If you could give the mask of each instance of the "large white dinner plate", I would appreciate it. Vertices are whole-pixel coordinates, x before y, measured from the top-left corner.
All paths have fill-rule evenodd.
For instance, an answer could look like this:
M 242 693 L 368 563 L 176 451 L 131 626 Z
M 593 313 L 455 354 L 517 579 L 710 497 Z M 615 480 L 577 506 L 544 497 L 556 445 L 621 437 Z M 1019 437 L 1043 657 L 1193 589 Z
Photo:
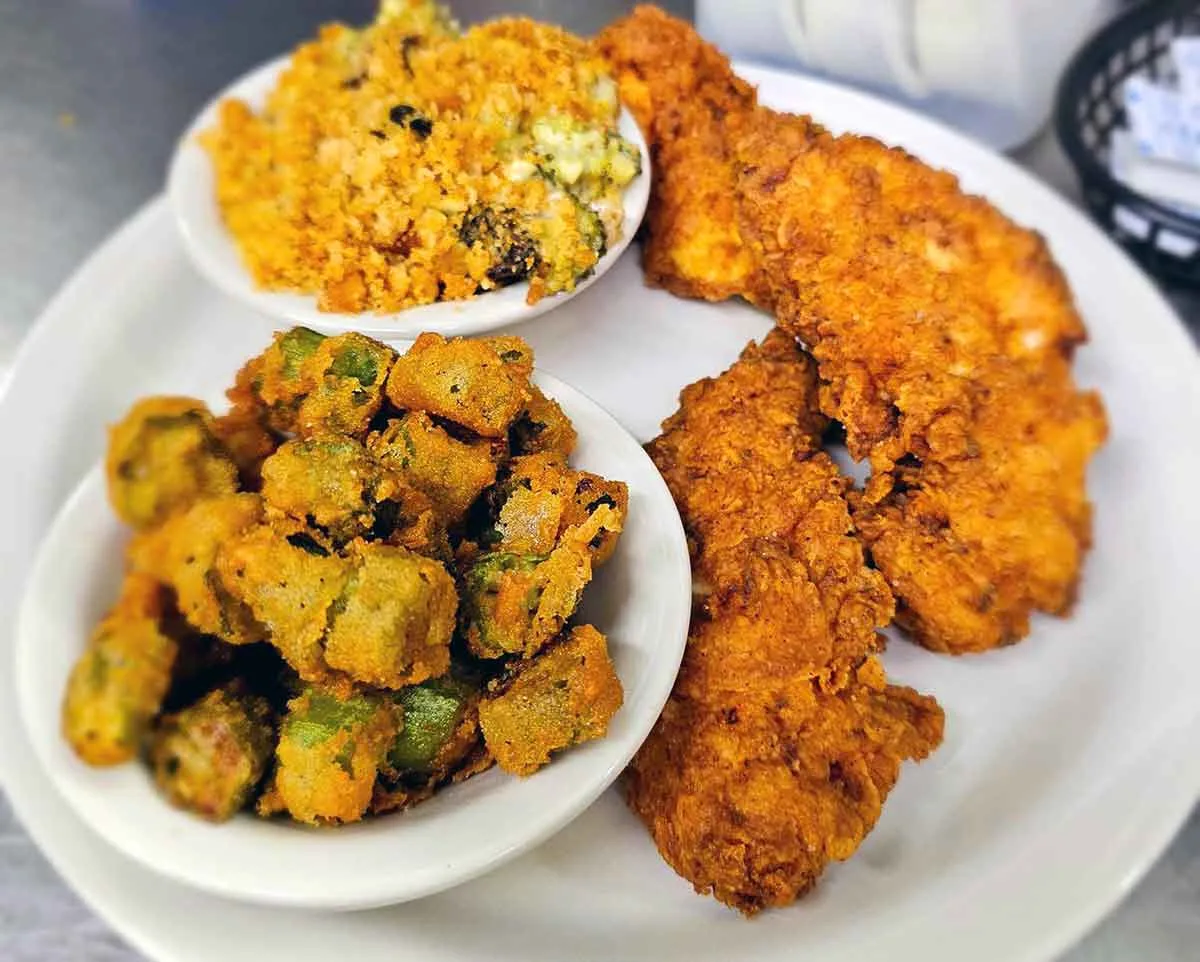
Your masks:
M 36 764 L 15 716 L 10 670 L 0 671 L 0 772 L 18 815 L 62 874 L 132 943 L 163 962 L 256 962 L 267 955 L 307 962 L 353 955 L 358 962 L 517 960 L 872 960 L 936 962 L 1034 962 L 1059 953 L 1127 892 L 1166 845 L 1200 793 L 1200 701 L 1194 666 L 1200 611 L 1193 546 L 1200 540 L 1194 480 L 1200 473 L 1200 365 L 1186 334 L 1153 286 L 1082 215 L 1005 160 L 925 120 L 838 87 L 748 68 L 768 104 L 811 112 L 831 127 L 872 133 L 960 173 L 966 184 L 1045 233 L 1072 282 L 1093 337 L 1076 364 L 1079 379 L 1104 391 L 1113 435 L 1091 471 L 1097 534 L 1079 605 L 1071 620 L 1038 619 L 1027 642 L 983 656 L 950 660 L 896 640 L 885 657 L 893 678 L 937 695 L 947 709 L 947 742 L 927 764 L 907 767 L 875 831 L 852 860 L 832 868 L 810 899 L 749 922 L 691 891 L 661 862 L 640 826 L 612 791 L 556 838 L 499 872 L 438 896 L 395 908 L 345 915 L 286 912 L 223 902 L 164 882 L 116 856 L 71 815 Z M 86 265 L 48 310 L 25 346 L 0 409 L 1 611 L 13 613 L 36 545 L 59 505 L 103 447 L 102 425 L 147 390 L 186 392 L 217 380 L 261 343 L 262 327 L 239 306 L 210 291 L 191 271 L 161 202 L 136 217 Z M 628 255 L 599 284 L 570 304 L 523 327 L 542 366 L 592 395 L 640 438 L 651 438 L 684 384 L 722 369 L 768 322 L 748 307 L 689 303 L 643 288 L 636 258 Z M 11 622 L 0 636 L 0 663 L 10 666 Z

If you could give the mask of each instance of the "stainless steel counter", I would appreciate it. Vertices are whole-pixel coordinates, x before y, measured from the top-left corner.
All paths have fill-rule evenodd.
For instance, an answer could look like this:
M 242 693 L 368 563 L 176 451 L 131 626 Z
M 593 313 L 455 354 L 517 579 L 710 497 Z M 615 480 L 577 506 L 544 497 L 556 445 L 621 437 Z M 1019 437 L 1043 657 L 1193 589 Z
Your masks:
M 319 22 L 329 19 L 367 20 L 375 4 L 369 0 L 0 0 L 0 378 L 39 310 L 81 259 L 144 201 L 161 190 L 164 168 L 175 137 L 197 108 L 236 75 L 308 35 Z M 132 962 L 136 957 L 65 886 L 28 841 L 0 795 L 0 959 L 11 962 Z M 1200 815 L 1195 815 L 1165 856 L 1119 908 L 1064 959 L 1070 962 L 1192 962 L 1200 957 Z M 466 21 L 517 11 L 590 33 L 632 4 L 618 0 L 457 0 L 455 8 Z M 1064 192 L 1074 192 L 1073 178 L 1051 137 L 1044 137 L 1016 157 Z M 1200 301 L 1183 296 L 1175 301 L 1189 320 L 1200 319 Z M 688 0 L 664 3 L 676 12 L 690 12 Z

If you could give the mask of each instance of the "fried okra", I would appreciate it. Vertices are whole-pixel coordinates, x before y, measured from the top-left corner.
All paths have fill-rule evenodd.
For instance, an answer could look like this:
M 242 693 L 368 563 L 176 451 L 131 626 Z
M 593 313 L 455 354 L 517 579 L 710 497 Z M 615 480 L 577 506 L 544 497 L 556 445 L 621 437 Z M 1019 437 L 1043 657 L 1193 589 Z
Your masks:
M 541 655 L 518 668 L 512 681 L 485 696 L 479 706 L 480 725 L 486 745 L 502 769 L 526 777 L 548 762 L 552 753 L 605 735 L 609 722 L 623 703 L 623 689 L 610 659 L 604 636 L 590 625 L 575 627 L 565 639 L 547 648 Z
M 599 634 L 590 628 L 566 632 L 595 566 L 611 552 L 627 510 L 626 486 L 567 466 L 577 435 L 561 407 L 532 384 L 533 350 L 511 334 L 474 340 L 423 334 L 404 357 L 360 334 L 330 337 L 300 328 L 278 334 L 266 350 L 243 366 L 228 394 L 232 409 L 218 418 L 190 397 L 159 397 L 142 400 L 112 430 L 106 471 L 116 513 L 137 529 L 125 552 L 129 570 L 120 598 L 96 630 L 69 679 L 62 706 L 62 733 L 83 761 L 104 766 L 144 753 L 163 796 L 179 807 L 219 823 L 252 803 L 260 815 L 283 813 L 308 824 L 342 823 L 410 806 L 495 764 L 492 746 L 509 770 L 528 775 L 559 749 L 601 734 L 623 697 Z M 486 699 L 491 734 L 485 739 L 480 716 Z
M 243 644 L 261 640 L 265 633 L 246 605 L 230 594 L 215 571 L 216 556 L 222 546 L 262 520 L 262 501 L 255 494 L 230 494 L 199 501 L 183 512 L 175 515 L 158 527 L 139 533 L 130 544 L 126 555 L 132 568 L 150 575 L 168 585 L 174 591 L 179 612 L 195 630 L 215 636 L 231 644 Z
M 443 674 L 449 669 L 449 643 L 454 630 L 457 600 L 454 580 L 440 563 L 396 546 L 355 543 L 349 556 L 354 566 L 345 591 L 332 612 L 332 621 L 324 640 L 324 658 L 329 665 L 361 683 L 383 688 L 402 688 Z
M 344 436 L 327 435 L 319 438 L 290 441 L 281 446 L 264 464 L 262 494 L 267 503 L 294 518 L 317 526 L 339 543 L 370 534 L 376 526 L 381 505 L 401 491 L 401 485 L 393 472 L 384 469 L 358 441 Z
M 385 428 L 368 437 L 367 448 L 384 467 L 393 470 L 431 499 L 440 516 L 447 525 L 457 522 L 481 493 L 495 481 L 498 465 L 494 442 L 483 440 L 465 442 L 456 439 L 435 423 L 424 412 L 413 411 L 390 421 Z
M 402 711 L 391 697 L 361 692 L 345 696 L 330 690 L 311 688 L 289 702 L 276 749 L 277 765 L 272 787 L 260 803 L 260 811 L 267 815 L 277 809 L 284 809 L 296 820 L 310 824 L 354 822 L 360 820 L 370 804 L 376 779 L 402 724 Z
M 528 399 L 528 376 L 522 376 L 521 366 L 506 363 L 492 346 L 483 341 L 458 338 L 448 340 L 435 333 L 421 334 L 407 353 L 396 359 L 386 385 L 387 398 L 397 409 L 423 411 L 462 426 L 484 437 L 503 438 Z
M 520 553 L 544 554 L 550 551 L 568 528 L 582 524 L 600 507 L 609 507 L 616 520 L 598 530 L 592 549 L 593 561 L 603 563 L 614 551 L 628 506 L 628 487 L 622 482 L 609 481 L 597 475 L 570 468 L 560 456 L 554 453 L 541 453 L 512 459 L 509 475 L 500 487 L 498 498 L 500 502 L 492 547 L 498 550 Z
M 390 749 L 387 758 L 387 766 L 397 773 L 410 773 L 438 780 L 449 774 L 475 746 L 478 740 L 478 724 L 477 715 L 478 689 L 462 680 L 446 675 L 401 690 L 396 697 L 403 710 L 404 725 Z
M 245 491 L 257 491 L 261 484 L 261 470 L 263 462 L 276 450 L 280 442 L 277 436 L 268 428 L 265 417 L 260 410 L 234 406 L 228 413 L 214 418 L 212 426 L 214 434 L 227 451 L 237 468 L 240 485 Z
M 396 695 L 404 713 L 404 726 L 394 742 L 375 788 L 371 808 L 372 814 L 381 814 L 414 805 L 432 796 L 441 785 L 464 780 L 490 767 L 492 759 L 481 739 L 478 721 L 479 690 L 476 685 L 448 675 L 403 690 Z
M 301 379 L 307 394 L 298 407 L 295 430 L 302 438 L 331 433 L 340 433 L 356 437 L 364 436 L 370 422 L 382 405 L 384 385 L 396 355 L 392 349 L 361 334 L 352 332 L 325 339 L 302 364 Z
M 303 372 L 304 362 L 313 355 L 325 339 L 322 335 L 301 326 L 276 334 L 270 346 L 261 354 L 248 361 L 237 374 L 234 386 L 226 394 L 235 410 L 260 412 L 267 425 L 276 432 L 289 433 L 296 430 L 300 405 L 311 388 Z
M 569 529 L 549 555 L 528 555 L 505 552 L 493 552 L 479 556 L 467 570 L 463 579 L 463 632 L 470 651 L 479 658 L 490 659 L 516 654 L 529 658 L 557 635 L 577 608 L 582 592 L 592 577 L 593 561 L 590 544 L 612 527 L 619 529 L 619 520 L 612 508 L 600 507 L 583 525 Z
M 247 605 L 255 619 L 268 630 L 270 641 L 304 681 L 324 682 L 335 677 L 324 657 L 323 643 L 327 627 L 349 584 L 353 569 L 351 562 L 332 553 L 319 539 L 299 525 L 290 527 L 281 523 L 258 525 L 224 545 L 216 557 L 216 571 L 222 585 L 236 599 Z
M 215 822 L 225 821 L 245 806 L 261 781 L 274 749 L 275 739 L 270 706 L 264 698 L 229 688 L 221 688 L 210 692 L 194 704 L 162 720 L 150 743 L 149 756 L 157 785 L 172 804 Z
M 548 397 L 535 385 L 530 385 L 530 397 L 525 408 L 511 427 L 510 434 L 511 451 L 514 456 L 528 455 L 542 453 L 554 454 L 564 460 L 574 451 L 577 441 L 576 431 L 558 402 Z
M 213 417 L 202 401 L 184 397 L 155 396 L 138 401 L 120 422 L 110 428 L 106 464 L 109 499 L 117 516 L 137 529 L 155 525 L 202 497 L 231 493 L 237 489 L 237 468 L 214 432 Z
M 171 669 L 177 653 L 177 643 L 164 632 L 161 625 L 166 605 L 166 593 L 162 586 L 145 574 L 131 573 L 125 579 L 118 600 L 95 630 L 68 679 L 62 710 L 62 734 L 81 760 L 95 766 L 119 764 L 135 756 L 171 682 Z
M 514 335 L 498 335 L 484 338 L 482 342 L 489 346 L 510 369 L 524 379 L 531 379 L 534 368 L 534 353 L 530 345 L 521 338 Z

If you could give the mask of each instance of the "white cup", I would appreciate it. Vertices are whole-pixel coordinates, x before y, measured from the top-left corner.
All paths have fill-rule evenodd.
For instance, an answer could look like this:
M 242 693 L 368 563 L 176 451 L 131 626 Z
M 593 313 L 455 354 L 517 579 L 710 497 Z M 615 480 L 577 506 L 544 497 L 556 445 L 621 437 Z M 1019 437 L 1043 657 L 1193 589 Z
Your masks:
M 1015 103 L 1019 98 L 1021 64 L 1028 59 L 1017 36 L 1021 9 L 1029 4 L 973 0 L 912 0 L 915 60 L 926 89 L 989 103 Z
M 1119 0 L 736 0 L 696 0 L 697 24 L 704 35 L 738 57 L 783 66 L 801 66 L 905 100 L 988 143 L 1006 149 L 1030 138 L 1050 114 L 1057 79 L 1071 54 L 1095 26 L 1117 7 Z
M 881 88 L 898 88 L 910 97 L 921 97 L 928 88 L 915 62 L 913 0 L 780 0 L 780 16 L 784 31 L 796 52 L 807 65 L 830 74 Z M 970 6 L 973 0 L 958 0 Z

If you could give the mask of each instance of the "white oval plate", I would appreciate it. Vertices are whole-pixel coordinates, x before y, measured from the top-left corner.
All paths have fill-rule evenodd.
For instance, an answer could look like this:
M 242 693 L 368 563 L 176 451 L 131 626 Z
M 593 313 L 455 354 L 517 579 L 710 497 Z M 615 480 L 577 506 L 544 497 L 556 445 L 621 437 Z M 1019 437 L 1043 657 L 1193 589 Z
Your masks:
M 167 194 L 186 248 L 200 272 L 218 288 L 276 324 L 301 324 L 330 335 L 352 330 L 389 342 L 411 341 L 421 332 L 434 331 L 447 336 L 475 334 L 526 321 L 556 308 L 591 286 L 612 267 L 635 235 L 645 211 L 650 189 L 650 153 L 633 117 L 623 107 L 618 121 L 621 135 L 639 147 L 642 159 L 641 172 L 623 192 L 624 220 L 621 238 L 609 247 L 592 274 L 571 291 L 545 297 L 532 305 L 526 303 L 529 284 L 525 282 L 498 289 L 465 301 L 449 301 L 414 307 L 392 314 L 349 314 L 320 311 L 313 295 L 265 291 L 256 286 L 222 220 L 216 200 L 212 164 L 196 137 L 216 123 L 218 105 L 223 99 L 238 98 L 259 109 L 290 59 L 284 55 L 250 72 L 227 88 L 203 109 L 179 141 L 168 172 Z
M 1200 793 L 1195 636 L 1200 619 L 1194 546 L 1200 542 L 1194 481 L 1200 474 L 1200 363 L 1187 335 L 1151 282 L 1079 212 L 1005 159 L 915 115 L 842 88 L 775 72 L 744 68 L 770 106 L 810 111 L 831 127 L 872 133 L 960 173 L 966 182 L 1045 234 L 1073 284 L 1093 337 L 1079 355 L 1077 377 L 1105 392 L 1113 433 L 1089 477 L 1096 508 L 1096 543 L 1072 620 L 1037 619 L 1032 638 L 1010 649 L 964 660 L 942 658 L 895 639 L 884 657 L 892 678 L 938 695 L 948 711 L 948 741 L 926 764 L 906 767 L 878 825 L 852 860 L 832 867 L 809 899 L 749 921 L 696 894 L 662 862 L 641 825 L 613 789 L 555 838 L 497 872 L 419 902 L 359 914 L 303 913 L 237 904 L 172 884 L 120 857 L 73 815 L 42 770 L 19 723 L 10 674 L 0 673 L 0 773 L 20 819 L 62 874 L 130 943 L 160 962 L 261 962 L 263 951 L 298 962 L 325 962 L 352 952 L 357 962 L 561 962 L 565 959 L 664 962 L 877 962 L 1045 962 L 1061 952 L 1128 892 L 1173 836 Z M 261 348 L 265 333 L 244 308 L 213 293 L 190 269 L 163 204 L 141 213 L 93 257 L 47 311 L 24 348 L 0 410 L 4 470 L 0 472 L 0 611 L 14 612 L 34 551 L 60 506 L 103 449 L 102 426 L 141 393 L 199 389 L 227 378 L 230 362 Z M 684 384 L 721 370 L 769 321 L 746 306 L 686 302 L 644 287 L 636 258 L 627 255 L 593 290 L 523 329 L 543 366 L 597 399 L 641 441 L 653 437 Z M 12 627 L 0 626 L 0 658 L 12 658 Z
M 669 491 L 642 447 L 600 406 L 555 378 L 539 373 L 536 380 L 546 393 L 560 402 L 580 436 L 573 465 L 629 484 L 629 515 L 616 551 L 585 592 L 580 616 L 606 634 L 626 698 L 604 738 L 563 754 L 530 778 L 515 778 L 495 769 L 444 791 L 410 811 L 338 828 L 315 829 L 243 815 L 217 826 L 169 806 L 156 791 L 147 767 L 138 763 L 96 769 L 79 762 L 60 734 L 61 700 L 69 672 L 91 630 L 116 596 L 127 529 L 108 508 L 102 464 L 94 467 L 63 508 L 39 552 L 19 614 L 17 636 L 17 687 L 25 727 L 45 769 L 79 816 L 114 847 L 151 869 L 214 894 L 266 904 L 342 910 L 394 904 L 440 891 L 498 867 L 550 837 L 588 807 L 618 775 L 651 729 L 672 687 L 686 640 L 692 595 L 686 538 Z

